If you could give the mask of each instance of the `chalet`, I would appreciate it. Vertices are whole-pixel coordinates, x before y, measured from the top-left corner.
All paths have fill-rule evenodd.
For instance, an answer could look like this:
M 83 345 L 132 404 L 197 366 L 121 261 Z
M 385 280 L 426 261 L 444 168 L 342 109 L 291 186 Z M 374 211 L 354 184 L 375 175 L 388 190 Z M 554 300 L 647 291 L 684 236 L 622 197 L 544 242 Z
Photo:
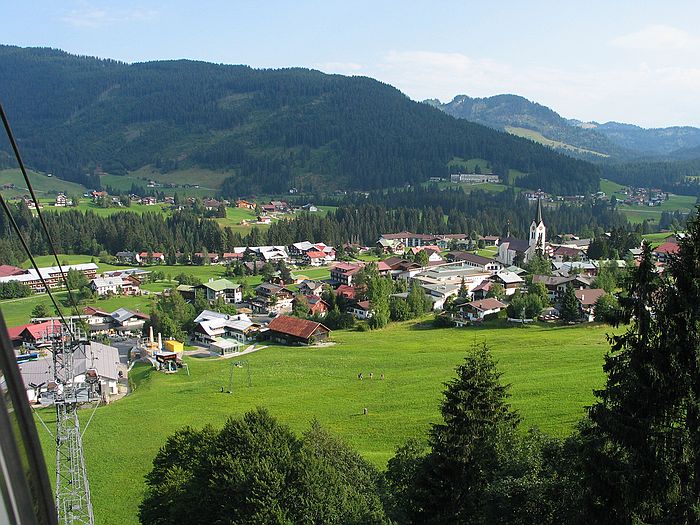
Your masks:
M 591 287 L 591 278 L 582 275 L 562 276 L 554 276 L 534 275 L 532 278 L 533 283 L 540 282 L 544 284 L 547 289 L 550 300 L 556 300 L 562 297 L 565 292 L 567 287 L 569 284 L 576 289 L 587 289 Z
M 209 281 L 195 287 L 196 290 L 201 290 L 204 294 L 207 300 L 212 303 L 219 299 L 223 299 L 227 304 L 240 303 L 242 300 L 242 288 L 240 284 L 234 283 L 227 279 L 210 279 Z
M 255 288 L 256 297 L 250 303 L 254 312 L 273 314 L 291 311 L 294 295 L 292 291 L 282 286 L 270 283 L 263 283 Z
M 228 205 L 230 201 L 222 200 L 220 201 L 216 199 L 210 198 L 204 198 L 202 201 L 204 208 L 209 211 L 218 209 L 219 207 Z
M 341 284 L 350 285 L 352 284 L 353 276 L 357 274 L 364 266 L 363 264 L 343 263 L 338 263 L 331 268 L 330 273 L 331 280 Z
M 141 258 L 139 253 L 132 251 L 120 251 L 116 253 L 116 257 L 120 263 L 127 264 L 141 264 Z
M 257 218 L 257 222 L 260 224 L 264 224 L 268 225 L 272 223 L 272 219 L 270 216 L 266 215 L 259 215 Z
M 667 262 L 670 256 L 675 255 L 679 252 L 680 248 L 677 242 L 664 242 L 653 250 L 652 254 L 658 261 L 663 263 Z
M 61 338 L 62 332 L 61 321 L 52 319 L 51 320 L 24 325 L 21 331 L 15 337 L 18 342 L 33 348 L 44 346 L 48 346 L 56 340 Z
M 459 292 L 460 286 L 459 284 L 451 283 L 427 283 L 423 282 L 419 284 L 430 301 L 431 301 L 433 310 L 438 310 L 443 309 L 446 301 L 451 297 L 457 296 Z
M 400 278 L 407 279 L 411 278 L 423 270 L 419 264 L 400 257 L 390 257 L 380 263 L 387 266 L 389 271 L 386 273 L 394 278 Z
M 77 384 L 85 383 L 88 370 L 93 369 L 97 372 L 98 382 L 97 389 L 103 401 L 107 401 L 119 393 L 118 383 L 126 380 L 127 368 L 120 362 L 119 353 L 117 348 L 92 341 L 88 343 L 81 343 L 73 353 L 73 382 Z M 46 357 L 33 361 L 28 361 L 19 365 L 20 372 L 30 403 L 37 403 L 41 395 L 55 387 L 53 382 L 54 374 L 54 365 L 52 357 Z
M 319 211 L 318 207 L 310 203 L 308 203 L 300 207 L 302 210 L 313 213 Z
M 320 266 L 326 263 L 326 255 L 322 252 L 314 250 L 310 250 L 305 253 L 303 259 L 305 264 L 311 266 Z
M 90 306 L 86 306 L 83 311 L 85 321 L 91 328 L 91 332 L 93 326 L 102 325 L 107 328 L 112 324 L 112 320 L 111 314 L 103 310 Z
M 72 203 L 72 201 L 69 202 L 69 200 L 64 193 L 60 193 L 56 196 L 54 204 L 55 207 L 65 207 Z
M 377 241 L 376 246 L 382 253 L 389 254 L 387 253 L 401 254 L 406 250 L 406 246 L 401 240 L 393 239 L 387 239 L 383 237 Z
M 496 272 L 504 267 L 502 264 L 494 259 L 478 255 L 473 253 L 461 251 L 454 251 L 447 254 L 447 260 L 451 262 L 459 262 L 464 264 L 464 265 L 480 269 L 485 271 Z
M 307 295 L 306 298 L 309 305 L 309 313 L 313 316 L 324 317 L 327 313 L 329 309 L 329 305 L 324 300 L 317 296 L 313 295 Z
M 489 280 L 484 280 L 478 285 L 472 289 L 472 296 L 475 300 L 478 299 L 482 299 L 486 298 L 492 287 L 494 283 Z
M 157 201 L 156 197 L 148 196 L 146 197 L 141 198 L 141 201 L 140 201 L 142 205 L 151 206 L 156 205 Z
M 330 334 L 330 330 L 320 323 L 298 318 L 281 315 L 272 320 L 269 324 L 269 337 L 273 341 L 289 344 L 312 344 L 326 341 Z
M 435 241 L 435 236 L 426 234 L 418 234 L 406 231 L 396 233 L 382 234 L 379 240 L 392 241 L 397 244 L 399 243 L 408 248 L 413 247 L 426 245 Z
M 295 257 L 300 257 L 304 255 L 307 251 L 315 250 L 315 245 L 308 241 L 302 241 L 289 245 L 288 250 L 290 256 Z
M 588 260 L 587 253 L 587 248 L 567 246 L 558 246 L 552 245 L 552 259 L 557 262 L 570 261 L 568 260 L 584 261 Z
M 336 297 L 341 297 L 347 299 L 355 299 L 356 291 L 355 287 L 347 285 L 341 285 L 335 289 L 335 293 Z
M 224 252 L 220 258 L 220 261 L 225 264 L 229 264 L 233 262 L 240 261 L 243 259 L 244 253 L 242 252 Z
M 348 307 L 348 313 L 352 314 L 356 318 L 360 320 L 366 320 L 372 316 L 370 301 L 359 301 L 353 304 Z
M 130 276 L 118 276 L 114 277 L 101 277 L 93 279 L 90 284 L 90 288 L 99 296 L 104 296 L 109 294 L 118 295 L 136 295 L 140 293 L 140 283 L 137 278 Z
M 500 237 L 498 236 L 494 236 L 488 235 L 490 236 L 480 236 L 478 237 L 478 241 L 482 242 L 486 246 L 497 246 L 499 245 Z
M 165 261 L 165 257 L 164 253 L 158 252 L 147 252 L 145 251 L 138 254 L 142 264 L 163 264 Z
M 207 262 L 211 264 L 215 264 L 219 263 L 219 254 L 214 252 L 210 252 L 206 251 L 207 252 L 194 252 L 193 256 L 195 264 L 201 264 Z
M 146 320 L 149 320 L 149 316 L 139 312 L 133 312 L 125 308 L 120 308 L 112 313 L 111 316 L 115 325 L 117 330 L 123 332 L 140 332 L 142 329 Z
M 242 199 L 238 199 L 235 204 L 237 208 L 245 209 L 254 210 L 256 206 L 255 203 L 251 202 Z
M 462 308 L 463 313 L 466 318 L 473 321 L 482 321 L 486 316 L 499 313 L 506 305 L 494 298 L 485 298 L 465 304 Z
M 442 262 L 444 260 L 440 255 L 440 247 L 433 245 L 425 245 L 427 246 L 414 247 L 410 248 L 409 251 L 414 257 L 420 252 L 425 250 L 428 255 L 428 263 Z
M 270 205 L 273 207 L 273 211 L 284 213 L 289 212 L 291 209 L 288 203 L 284 201 L 270 201 Z
M 298 289 L 301 294 L 306 295 L 320 296 L 323 290 L 324 283 L 318 281 L 308 280 L 304 280 L 298 285 Z
M 588 322 L 594 321 L 594 315 L 595 305 L 599 298 L 606 294 L 605 290 L 601 289 L 589 289 L 585 290 L 575 290 L 574 292 L 579 303 L 582 315 Z
M 506 270 L 502 270 L 493 275 L 492 280 L 499 283 L 504 287 L 506 295 L 512 295 L 524 285 L 525 281 L 518 275 L 512 272 Z
M 262 204 L 260 207 L 261 210 L 265 213 L 273 213 L 277 210 L 275 210 L 275 206 L 271 204 Z

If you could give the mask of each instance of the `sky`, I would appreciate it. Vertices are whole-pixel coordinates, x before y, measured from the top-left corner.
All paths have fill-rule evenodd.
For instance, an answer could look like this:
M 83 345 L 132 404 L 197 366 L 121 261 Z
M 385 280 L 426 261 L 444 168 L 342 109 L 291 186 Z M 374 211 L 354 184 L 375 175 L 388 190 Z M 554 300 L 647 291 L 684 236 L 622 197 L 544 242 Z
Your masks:
M 331 73 L 369 76 L 394 86 L 416 101 L 435 97 L 445 102 L 460 94 L 482 97 L 505 93 L 517 94 L 554 109 L 564 117 L 596 122 L 617 121 L 652 127 L 700 124 L 700 1 L 539 1 L 429 1 L 239 0 L 132 0 L 110 1 L 70 0 L 34 0 L 3 5 L 4 21 L 0 42 L 7 45 L 54 47 L 73 53 L 134 62 L 183 58 L 230 64 L 245 64 L 259 68 L 308 67 Z

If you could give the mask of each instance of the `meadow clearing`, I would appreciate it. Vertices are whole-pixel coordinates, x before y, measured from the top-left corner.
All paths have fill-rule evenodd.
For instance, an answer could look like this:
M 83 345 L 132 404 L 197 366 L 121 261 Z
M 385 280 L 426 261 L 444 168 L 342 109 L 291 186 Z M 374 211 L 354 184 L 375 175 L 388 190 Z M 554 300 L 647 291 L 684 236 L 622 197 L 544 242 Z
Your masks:
M 182 426 L 222 426 L 228 416 L 238 416 L 259 405 L 265 408 L 298 433 L 306 429 L 313 418 L 343 439 L 378 467 L 383 469 L 397 446 L 410 437 L 424 438 L 431 422 L 438 421 L 442 384 L 453 376 L 453 371 L 473 345 L 486 342 L 492 350 L 506 383 L 511 383 L 512 404 L 523 416 L 523 431 L 533 425 L 554 436 L 567 436 L 593 400 L 592 389 L 602 386 L 604 379 L 601 366 L 608 347 L 605 336 L 611 328 L 599 325 L 506 327 L 500 324 L 469 329 L 434 329 L 412 320 L 372 332 L 340 331 L 333 333 L 334 345 L 319 347 L 284 347 L 274 345 L 243 357 L 246 367 L 233 369 L 233 394 L 221 393 L 221 387 L 227 387 L 233 359 L 186 358 L 191 374 L 165 375 L 139 363 L 129 375 L 135 389 L 128 397 L 98 409 L 84 439 L 86 458 L 97 522 L 104 524 L 137 524 L 137 510 L 144 491 L 144 475 L 150 470 L 153 457 L 169 435 Z M 48 465 L 53 466 L 53 441 L 39 425 Z M 51 428 L 54 414 L 44 411 L 42 416 Z M 253 385 L 248 387 L 248 371 Z M 365 379 L 357 380 L 361 371 Z

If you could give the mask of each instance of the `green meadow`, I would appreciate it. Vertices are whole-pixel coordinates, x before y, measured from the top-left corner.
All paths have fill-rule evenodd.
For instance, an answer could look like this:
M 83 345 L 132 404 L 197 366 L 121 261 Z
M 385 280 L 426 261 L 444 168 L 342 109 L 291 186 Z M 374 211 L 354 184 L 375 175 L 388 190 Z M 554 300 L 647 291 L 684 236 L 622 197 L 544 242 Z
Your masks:
M 523 417 L 523 430 L 534 425 L 555 436 L 567 436 L 584 413 L 584 407 L 593 403 L 592 389 L 603 386 L 604 378 L 601 367 L 607 347 L 605 335 L 611 328 L 593 325 L 570 327 L 541 326 L 434 329 L 409 321 L 374 332 L 341 331 L 333 334 L 334 345 L 319 347 L 283 347 L 274 345 L 243 357 L 248 368 L 233 368 L 233 394 L 220 394 L 222 385 L 227 388 L 232 361 L 212 358 L 186 358 L 191 373 L 163 374 L 139 364 L 131 371 L 130 379 L 135 388 L 128 397 L 99 408 L 83 439 L 97 524 L 137 524 L 137 509 L 144 490 L 143 476 L 150 470 L 152 459 L 170 434 L 184 426 L 222 426 L 226 418 L 262 405 L 296 432 L 305 430 L 313 418 L 346 441 L 373 464 L 383 469 L 396 447 L 410 437 L 424 437 L 431 423 L 438 421 L 442 387 L 473 345 L 485 342 L 492 348 L 505 382 L 511 384 L 512 403 Z M 53 441 L 39 425 L 48 465 L 53 465 Z M 42 416 L 51 428 L 54 414 L 44 410 Z M 253 385 L 248 386 L 248 371 Z M 357 380 L 361 371 L 365 379 Z

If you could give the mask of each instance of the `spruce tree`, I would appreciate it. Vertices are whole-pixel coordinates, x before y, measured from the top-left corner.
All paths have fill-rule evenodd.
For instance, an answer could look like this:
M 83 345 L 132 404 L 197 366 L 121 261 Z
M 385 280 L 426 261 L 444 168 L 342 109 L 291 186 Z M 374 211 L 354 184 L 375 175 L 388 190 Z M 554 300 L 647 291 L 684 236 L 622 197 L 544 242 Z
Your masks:
M 562 299 L 560 314 L 562 319 L 567 322 L 572 322 L 578 320 L 580 317 L 579 303 L 575 295 L 573 287 L 569 284 L 568 284 L 564 295 Z

